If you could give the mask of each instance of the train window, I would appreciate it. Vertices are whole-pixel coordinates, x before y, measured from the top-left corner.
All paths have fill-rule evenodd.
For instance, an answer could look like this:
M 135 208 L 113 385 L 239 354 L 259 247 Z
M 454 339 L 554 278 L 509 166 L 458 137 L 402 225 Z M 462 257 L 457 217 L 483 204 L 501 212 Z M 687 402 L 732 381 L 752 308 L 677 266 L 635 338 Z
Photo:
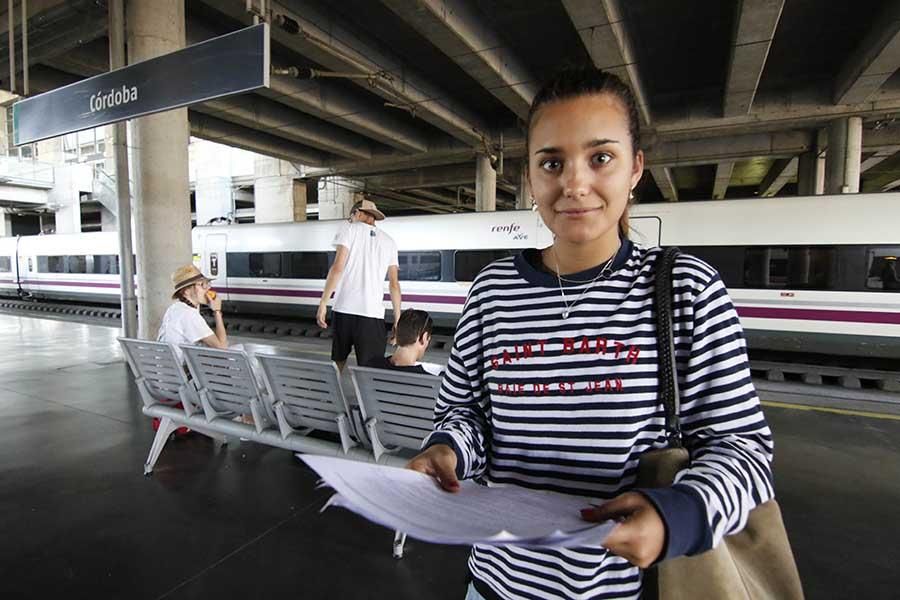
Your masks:
M 413 281 L 441 281 L 441 253 L 438 251 L 430 251 L 428 252 L 400 252 L 398 256 L 399 262 L 399 278 L 402 280 Z
M 44 273 L 66 273 L 65 264 L 65 256 L 37 256 L 37 271 Z
M 868 268 L 866 284 L 866 288 L 898 292 L 900 289 L 900 247 L 882 247 L 869 250 L 868 255 Z
M 67 257 L 67 266 L 66 273 L 87 273 L 87 257 L 82 255 L 72 255 Z
M 473 281 L 477 274 L 486 266 L 493 261 L 516 254 L 518 250 L 496 249 L 490 250 L 463 250 L 455 252 L 455 262 L 454 275 L 456 281 Z
M 10 257 L 6 256 L 0 256 L 0 272 L 7 273 L 11 272 L 11 261 Z
M 232 253 L 228 252 L 226 256 L 228 271 L 228 275 L 231 277 L 249 277 L 249 253 Z
M 326 279 L 329 268 L 329 252 L 283 252 L 284 263 L 283 278 L 309 279 Z
M 282 278 L 282 261 L 280 252 L 270 252 L 266 253 L 227 253 L 229 275 L 233 277 L 266 278 Z
M 248 264 L 249 264 L 250 277 L 259 278 L 281 278 L 282 274 L 282 266 L 281 253 L 273 252 L 268 253 L 250 253 Z
M 746 249 L 744 265 L 744 283 L 746 287 L 783 289 L 781 288 L 826 290 L 834 288 L 834 281 L 836 273 L 836 253 L 833 247 L 797 246 L 793 247 L 752 247 Z
M 119 264 L 118 255 L 93 255 L 93 268 L 92 273 L 97 274 L 119 274 Z

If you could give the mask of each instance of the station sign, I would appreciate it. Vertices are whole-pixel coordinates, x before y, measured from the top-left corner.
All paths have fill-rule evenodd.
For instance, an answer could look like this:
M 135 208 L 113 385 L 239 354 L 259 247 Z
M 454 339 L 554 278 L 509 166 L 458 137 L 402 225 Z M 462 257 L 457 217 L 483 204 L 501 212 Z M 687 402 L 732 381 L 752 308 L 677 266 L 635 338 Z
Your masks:
M 270 51 L 268 23 L 259 24 L 195 44 L 174 52 L 134 64 L 19 101 L 13 105 L 14 144 L 20 145 L 189 105 L 220 97 L 252 91 L 269 85 Z

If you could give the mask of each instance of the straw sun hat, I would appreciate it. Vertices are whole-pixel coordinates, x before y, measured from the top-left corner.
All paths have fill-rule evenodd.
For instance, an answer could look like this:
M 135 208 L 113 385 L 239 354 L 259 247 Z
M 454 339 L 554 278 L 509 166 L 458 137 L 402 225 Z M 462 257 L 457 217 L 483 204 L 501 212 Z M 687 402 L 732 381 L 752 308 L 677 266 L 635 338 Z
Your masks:
M 191 264 L 179 268 L 173 273 L 171 277 L 173 285 L 173 300 L 179 291 L 200 281 L 212 281 L 214 280 L 206 276 L 196 267 Z

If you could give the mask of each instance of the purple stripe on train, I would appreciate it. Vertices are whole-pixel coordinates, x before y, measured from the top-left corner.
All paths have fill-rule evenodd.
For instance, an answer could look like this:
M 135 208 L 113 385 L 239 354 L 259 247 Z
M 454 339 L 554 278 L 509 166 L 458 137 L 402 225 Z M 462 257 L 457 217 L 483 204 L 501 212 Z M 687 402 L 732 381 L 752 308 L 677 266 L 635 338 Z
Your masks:
M 847 310 L 813 309 L 787 308 L 757 307 L 737 306 L 739 316 L 749 318 L 790 319 L 799 320 L 810 320 L 840 322 L 870 323 L 885 324 L 900 324 L 900 313 L 896 312 L 855 311 Z
M 236 288 L 232 287 L 228 288 L 216 287 L 216 289 L 222 293 L 252 295 L 261 295 L 283 297 L 321 298 L 321 291 L 309 290 L 296 290 L 271 288 L 252 288 L 244 287 Z M 443 304 L 456 304 L 461 305 L 465 303 L 465 297 L 461 296 L 432 295 L 422 294 L 409 294 L 403 293 L 403 300 L 415 302 Z M 384 301 L 390 301 L 390 295 L 385 293 Z
M 763 318 L 883 324 L 891 324 L 900 325 L 900 312 L 838 310 L 826 309 L 787 308 L 744 306 L 736 306 L 739 316 L 746 318 Z M 216 287 L 221 293 L 278 297 L 319 298 L 322 292 L 314 290 L 297 290 L 278 288 L 231 287 Z M 466 301 L 463 296 L 432 295 L 424 294 L 403 294 L 404 301 L 438 304 L 461 305 Z M 43 281 L 29 280 L 21 282 L 25 285 L 31 284 L 55 286 L 101 288 L 110 289 L 118 289 L 118 283 L 83 282 L 75 281 Z M 0 280 L 0 284 L 15 284 L 15 280 Z M 384 294 L 384 301 L 390 301 L 390 295 Z
M 29 280 L 23 280 L 21 285 L 65 286 L 63 287 L 79 287 L 102 288 L 119 290 L 119 283 L 108 283 L 83 281 Z M 15 281 L 9 281 L 8 283 L 15 284 Z M 6 283 L 8 282 L 0 282 L 1 283 Z

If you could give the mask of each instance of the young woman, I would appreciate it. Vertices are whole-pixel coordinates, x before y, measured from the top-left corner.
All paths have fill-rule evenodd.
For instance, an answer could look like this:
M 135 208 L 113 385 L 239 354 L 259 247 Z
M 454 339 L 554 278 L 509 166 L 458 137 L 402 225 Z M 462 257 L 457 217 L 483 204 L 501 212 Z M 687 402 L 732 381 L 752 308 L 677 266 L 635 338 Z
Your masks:
M 176 270 L 172 275 L 174 303 L 169 307 L 163 317 L 157 340 L 171 344 L 180 358 L 182 354 L 180 344 L 204 344 L 210 347 L 224 349 L 228 348 L 227 334 L 222 316 L 221 299 L 210 293 L 210 279 L 205 276 L 193 265 L 187 265 Z M 209 305 L 213 310 L 215 322 L 215 332 L 211 329 L 199 311 L 200 305 Z
M 492 263 L 479 274 L 472 286 L 456 334 L 435 415 L 435 430 L 408 467 L 434 476 L 446 491 L 458 490 L 458 479 L 476 477 L 491 485 L 515 485 L 590 497 L 604 501 L 601 508 L 586 507 L 581 516 L 594 522 L 618 517 L 620 524 L 595 546 L 561 550 L 475 546 L 469 559 L 469 598 L 639 598 L 641 590 L 641 569 L 666 558 L 702 552 L 743 527 L 750 510 L 773 496 L 771 477 L 772 439 L 751 381 L 743 335 L 736 312 L 715 269 L 691 256 L 679 256 L 673 273 L 675 339 L 681 400 L 681 421 L 692 462 L 669 489 L 634 489 L 636 467 L 643 452 L 666 446 L 663 411 L 657 396 L 658 367 L 653 309 L 654 262 L 660 250 L 641 248 L 628 239 L 628 206 L 644 169 L 637 111 L 631 92 L 617 77 L 592 68 L 565 70 L 538 92 L 528 119 L 528 179 L 535 207 L 555 237 L 552 246 Z

